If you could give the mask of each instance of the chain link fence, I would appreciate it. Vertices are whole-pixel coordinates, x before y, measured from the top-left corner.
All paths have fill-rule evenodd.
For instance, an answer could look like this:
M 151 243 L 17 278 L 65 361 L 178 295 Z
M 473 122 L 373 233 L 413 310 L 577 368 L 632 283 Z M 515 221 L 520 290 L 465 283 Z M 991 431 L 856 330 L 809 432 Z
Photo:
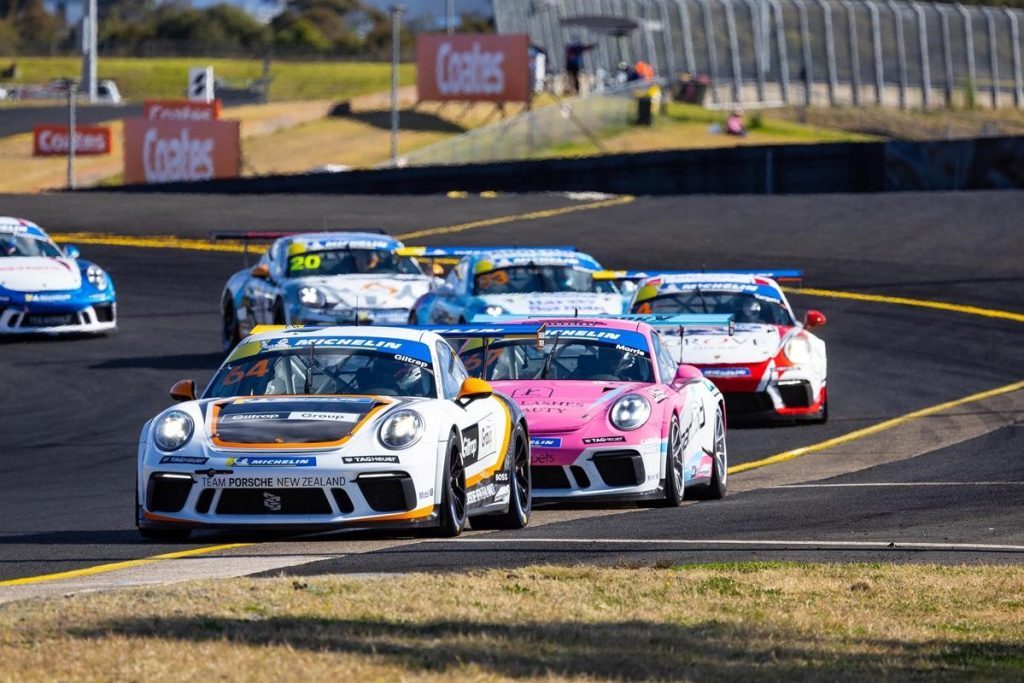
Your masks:
M 565 69 L 565 46 L 577 40 L 595 46 L 585 57 L 588 69 L 613 71 L 618 63 L 645 60 L 670 81 L 683 72 L 710 77 L 709 97 L 713 106 L 781 104 L 874 104 L 907 108 L 1024 106 L 1024 76 L 1021 61 L 1021 27 L 1024 11 L 1009 8 L 884 0 L 494 0 L 496 24 L 500 33 L 529 33 L 532 43 L 546 50 L 552 71 Z M 587 18 L 610 17 L 635 21 L 636 29 L 618 37 L 586 28 Z
M 498 123 L 475 129 L 442 142 L 416 150 L 402 157 L 403 165 L 444 165 L 525 159 L 534 157 L 543 151 L 588 140 L 596 141 L 596 136 L 615 128 L 628 125 L 638 112 L 633 86 L 623 86 L 587 96 L 560 100 L 554 104 L 527 111 Z

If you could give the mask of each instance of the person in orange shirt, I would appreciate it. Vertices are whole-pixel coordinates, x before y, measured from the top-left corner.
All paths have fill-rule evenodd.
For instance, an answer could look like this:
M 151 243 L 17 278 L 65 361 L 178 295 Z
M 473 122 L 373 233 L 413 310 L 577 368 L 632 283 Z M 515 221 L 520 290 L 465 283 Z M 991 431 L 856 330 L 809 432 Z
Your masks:
M 639 80 L 653 80 L 655 76 L 655 72 L 652 65 L 642 60 L 638 60 L 634 66 L 634 70 Z

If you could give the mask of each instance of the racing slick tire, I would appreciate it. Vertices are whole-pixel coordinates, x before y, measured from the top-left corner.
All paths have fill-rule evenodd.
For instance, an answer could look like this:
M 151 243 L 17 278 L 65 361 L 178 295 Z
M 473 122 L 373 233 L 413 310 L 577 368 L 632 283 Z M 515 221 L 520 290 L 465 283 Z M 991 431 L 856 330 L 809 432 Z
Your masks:
M 451 538 L 459 536 L 465 528 L 467 520 L 467 497 L 465 473 L 461 454 L 458 446 L 459 442 L 454 433 L 449 438 L 447 448 L 439 524 L 436 530 L 436 534 L 441 537 Z
M 226 353 L 230 352 L 241 340 L 241 333 L 236 310 L 233 301 L 229 298 L 225 298 L 222 316 L 223 320 L 222 329 L 222 350 Z
M 408 319 L 408 325 L 419 325 L 417 314 L 415 310 L 411 310 Z
M 684 454 L 684 445 L 677 415 L 673 416 L 670 424 L 669 435 L 666 457 L 666 473 L 664 487 L 664 497 L 655 503 L 658 507 L 679 507 L 683 502 L 685 491 L 684 471 L 685 465 L 683 460 Z
M 814 421 L 815 422 L 821 424 L 827 423 L 828 419 L 828 399 L 826 394 L 826 396 L 818 416 Z
M 693 498 L 700 500 L 719 500 L 725 497 L 727 491 L 728 461 L 723 412 L 720 406 L 716 411 L 714 439 L 714 453 L 711 454 L 713 459 L 712 476 L 708 485 L 694 488 Z
M 520 424 L 515 427 L 506 460 L 510 491 L 508 508 L 504 513 L 476 516 L 471 519 L 470 523 L 473 530 L 508 530 L 525 528 L 529 522 L 532 503 L 532 484 L 528 440 L 523 426 Z
M 272 319 L 274 325 L 283 325 L 287 324 L 286 317 L 285 319 L 284 305 L 281 299 L 277 299 L 274 304 L 272 310 Z

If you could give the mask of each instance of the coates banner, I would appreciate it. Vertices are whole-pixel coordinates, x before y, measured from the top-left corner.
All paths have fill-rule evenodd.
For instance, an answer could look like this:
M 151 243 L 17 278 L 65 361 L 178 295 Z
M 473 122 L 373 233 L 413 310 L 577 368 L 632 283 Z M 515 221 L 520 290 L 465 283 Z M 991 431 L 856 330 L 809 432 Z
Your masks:
M 419 36 L 417 44 L 417 79 L 419 99 L 430 101 L 459 100 L 468 101 L 479 100 L 503 102 L 529 100 L 529 78 L 528 37 L 523 35 L 463 34 L 455 35 L 431 34 Z
M 152 121 L 144 119 L 129 119 L 124 122 L 124 147 L 125 167 L 124 178 L 126 183 L 158 183 L 178 181 L 197 181 L 219 178 L 237 177 L 240 172 L 240 130 L 238 121 Z
M 69 126 L 61 125 L 40 124 L 33 127 L 33 156 L 68 155 L 70 143 Z M 75 126 L 76 155 L 103 155 L 111 153 L 112 145 L 111 128 L 104 126 Z
M 185 100 L 146 100 L 143 107 L 143 118 L 151 120 L 200 121 L 212 121 L 220 118 L 221 110 L 221 100 L 214 100 L 210 102 L 204 102 Z

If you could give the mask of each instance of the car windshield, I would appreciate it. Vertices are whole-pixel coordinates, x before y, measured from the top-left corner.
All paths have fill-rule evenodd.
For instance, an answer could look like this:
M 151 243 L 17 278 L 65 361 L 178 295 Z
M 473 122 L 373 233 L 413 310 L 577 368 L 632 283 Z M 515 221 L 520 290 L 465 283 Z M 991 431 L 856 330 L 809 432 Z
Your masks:
M 464 347 L 460 356 L 471 375 L 491 381 L 510 380 L 557 380 L 653 382 L 653 371 L 649 355 L 641 350 L 608 342 L 585 339 L 556 339 L 553 334 L 546 337 L 544 349 L 538 349 L 536 339 L 497 341 L 487 346 L 486 374 L 483 372 L 484 346 L 480 340 L 471 341 L 473 348 Z
M 421 397 L 436 397 L 434 372 L 430 365 L 402 355 L 365 349 L 321 348 L 315 345 L 311 353 L 310 347 L 270 351 L 227 362 L 220 369 L 206 390 L 204 398 L 219 398 L 247 396 L 324 394 L 336 395 L 357 394 Z
M 670 313 L 693 314 L 733 314 L 736 323 L 750 323 L 784 325 L 793 325 L 792 316 L 783 304 L 747 293 L 701 290 L 695 289 L 655 297 L 634 307 L 634 313 L 650 314 Z
M 497 269 L 476 275 L 475 280 L 475 293 L 482 295 L 533 293 L 540 292 L 585 292 L 616 293 L 615 285 L 610 281 L 600 281 L 593 279 L 593 272 L 567 266 L 545 265 L 524 265 Z
M 38 257 L 59 258 L 64 255 L 50 242 L 33 237 L 27 236 L 0 235 L 0 257 Z
M 415 261 L 408 257 L 399 256 L 389 250 L 375 249 L 347 249 L 341 249 L 306 252 L 289 256 L 287 267 L 288 277 L 323 276 L 358 274 L 374 274 L 391 275 L 395 274 L 418 275 L 422 273 Z

